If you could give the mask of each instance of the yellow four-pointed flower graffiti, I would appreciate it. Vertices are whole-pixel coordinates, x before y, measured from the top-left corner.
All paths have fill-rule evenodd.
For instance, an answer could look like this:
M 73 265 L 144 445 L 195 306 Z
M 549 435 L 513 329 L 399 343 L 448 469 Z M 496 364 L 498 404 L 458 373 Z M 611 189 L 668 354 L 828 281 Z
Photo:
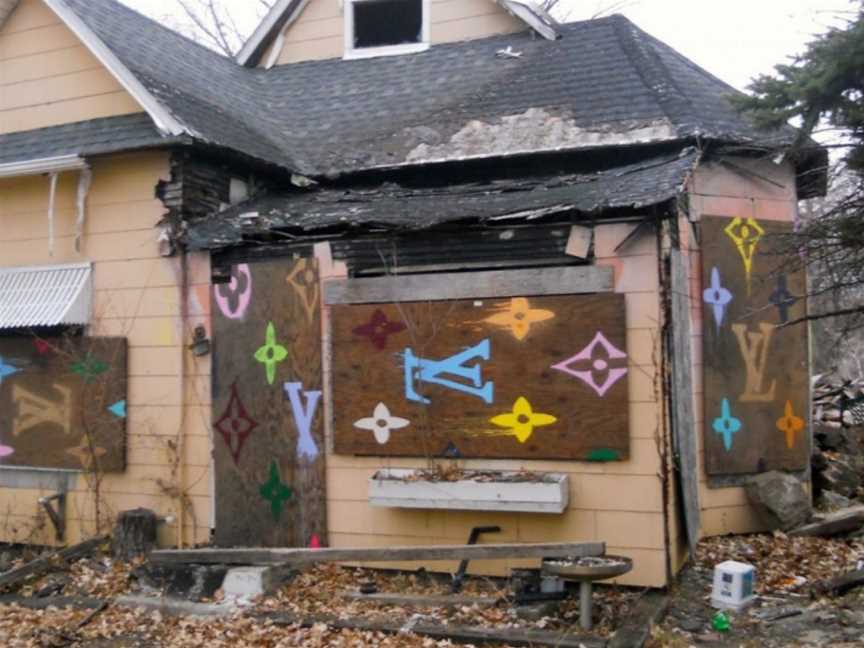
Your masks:
M 520 397 L 513 406 L 512 412 L 493 417 L 490 422 L 502 428 L 507 428 L 511 430 L 504 434 L 515 436 L 520 443 L 526 443 L 531 437 L 536 427 L 551 425 L 557 422 L 557 417 L 547 414 L 534 412 L 530 403 L 525 397 Z
M 495 325 L 510 329 L 516 339 L 521 341 L 527 336 L 533 324 L 545 321 L 555 317 L 555 313 L 548 310 L 531 308 L 528 299 L 519 297 L 512 299 L 509 309 L 489 317 L 485 321 Z

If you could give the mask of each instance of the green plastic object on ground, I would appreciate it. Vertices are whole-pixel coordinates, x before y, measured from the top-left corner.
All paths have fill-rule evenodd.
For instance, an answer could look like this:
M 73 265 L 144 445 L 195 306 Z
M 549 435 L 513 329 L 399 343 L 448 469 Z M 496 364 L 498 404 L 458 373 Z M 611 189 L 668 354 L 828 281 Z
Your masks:
M 712 619 L 712 626 L 715 631 L 722 632 L 728 632 L 731 627 L 729 616 L 724 612 L 721 611 L 716 613 Z

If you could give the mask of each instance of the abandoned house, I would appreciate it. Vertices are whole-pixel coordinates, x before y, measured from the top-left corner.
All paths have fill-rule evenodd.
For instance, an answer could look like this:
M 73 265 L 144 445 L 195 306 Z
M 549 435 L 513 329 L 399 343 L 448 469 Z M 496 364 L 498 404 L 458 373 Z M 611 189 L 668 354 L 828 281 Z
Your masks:
M 110 528 L 118 512 L 144 506 L 158 513 L 164 546 L 382 547 L 428 543 L 461 544 L 476 526 L 499 526 L 495 542 L 604 541 L 610 553 L 632 557 L 635 568 L 620 583 L 663 587 L 700 537 L 758 530 L 765 525 L 741 488 L 747 477 L 775 469 L 805 475 L 810 455 L 807 328 L 779 326 L 805 314 L 805 276 L 783 270 L 776 235 L 793 229 L 799 199 L 823 192 L 822 156 L 780 156 L 795 133 L 759 131 L 730 106 L 728 86 L 620 16 L 560 25 L 525 0 L 279 0 L 235 60 L 223 57 L 112 0 L 0 0 L 0 542 L 71 543 Z M 476 573 L 502 574 L 516 561 L 472 562 Z

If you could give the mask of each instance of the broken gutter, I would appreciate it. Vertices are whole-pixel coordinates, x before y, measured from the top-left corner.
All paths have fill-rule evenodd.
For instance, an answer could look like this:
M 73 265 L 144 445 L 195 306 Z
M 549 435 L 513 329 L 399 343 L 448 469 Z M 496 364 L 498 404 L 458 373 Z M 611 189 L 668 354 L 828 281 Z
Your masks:
M 86 160 L 77 154 L 27 160 L 12 163 L 0 164 L 0 178 L 8 178 L 58 173 L 66 171 L 82 170 L 88 167 Z

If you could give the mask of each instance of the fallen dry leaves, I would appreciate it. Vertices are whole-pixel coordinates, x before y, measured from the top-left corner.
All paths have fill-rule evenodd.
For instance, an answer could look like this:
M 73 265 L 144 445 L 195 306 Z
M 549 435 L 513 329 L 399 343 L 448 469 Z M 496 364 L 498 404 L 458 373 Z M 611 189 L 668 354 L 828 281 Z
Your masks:
M 456 644 L 404 633 L 389 635 L 374 632 L 332 629 L 322 623 L 310 628 L 276 626 L 271 622 L 240 615 L 224 619 L 173 618 L 111 605 L 79 630 L 78 624 L 89 615 L 87 611 L 50 609 L 42 612 L 6 606 L 0 615 L 0 646 L 52 648 L 74 645 L 89 645 L 116 648 L 127 646 L 241 646 L 260 647 L 279 646 L 330 647 L 437 648 Z M 243 614 L 278 612 L 305 619 L 328 618 L 360 618 L 398 624 L 422 623 L 502 629 L 517 628 L 578 631 L 579 600 L 567 599 L 556 614 L 530 621 L 517 617 L 509 591 L 502 581 L 480 578 L 467 578 L 461 595 L 499 600 L 495 606 L 464 605 L 441 607 L 382 604 L 365 600 L 344 599 L 343 592 L 356 592 L 363 583 L 375 582 L 379 592 L 418 595 L 449 595 L 449 577 L 421 572 L 378 571 L 321 564 L 300 574 L 278 592 L 259 600 Z M 26 596 L 53 595 L 107 598 L 133 591 L 135 582 L 132 565 L 122 565 L 105 556 L 83 560 L 29 583 L 19 593 Z M 618 620 L 625 618 L 640 595 L 637 591 L 612 587 L 599 587 L 595 596 L 597 634 L 610 635 Z
M 791 537 L 779 532 L 771 534 L 717 537 L 701 542 L 696 553 L 696 564 L 699 568 L 713 571 L 715 565 L 727 560 L 734 560 L 754 565 L 757 573 L 756 590 L 759 594 L 794 591 L 808 586 L 817 581 L 831 578 L 855 569 L 858 558 L 864 558 L 864 543 L 859 539 L 833 539 L 802 537 Z
M 72 629 L 87 615 L 85 611 L 59 610 L 34 611 L 7 606 L 0 617 L 0 644 L 6 648 L 59 648 L 63 646 L 101 646 L 147 648 L 186 648 L 205 646 L 209 648 L 272 648 L 294 646 L 306 648 L 348 648 L 374 646 L 385 648 L 443 648 L 455 645 L 447 640 L 436 640 L 409 635 L 387 635 L 375 632 L 342 630 L 335 631 L 322 624 L 310 628 L 282 627 L 241 616 L 223 619 L 181 618 L 164 617 L 160 614 L 120 608 L 112 608 L 102 613 L 87 626 L 76 632 Z
M 257 610 L 289 612 L 300 617 L 327 617 L 346 618 L 361 617 L 403 624 L 420 615 L 424 622 L 490 628 L 512 628 L 578 631 L 579 607 L 578 599 L 572 597 L 563 601 L 557 614 L 531 621 L 520 618 L 513 607 L 512 595 L 501 581 L 476 577 L 466 580 L 461 595 L 496 599 L 501 603 L 490 607 L 471 605 L 444 607 L 381 604 L 373 601 L 346 599 L 341 596 L 346 591 L 357 592 L 362 583 L 374 581 L 379 592 L 406 595 L 449 595 L 449 579 L 430 574 L 365 570 L 329 565 L 320 565 L 301 574 L 274 596 L 266 598 L 258 603 Z M 595 591 L 596 634 L 611 635 L 617 623 L 637 603 L 639 592 L 631 589 L 599 586 Z

